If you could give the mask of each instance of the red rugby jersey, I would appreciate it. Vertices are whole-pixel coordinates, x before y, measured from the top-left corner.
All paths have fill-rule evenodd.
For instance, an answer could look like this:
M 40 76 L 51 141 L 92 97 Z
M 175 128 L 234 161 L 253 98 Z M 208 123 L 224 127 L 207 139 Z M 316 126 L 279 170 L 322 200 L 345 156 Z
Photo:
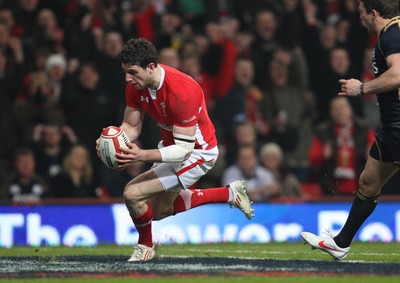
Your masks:
M 139 90 L 135 89 L 130 83 L 127 84 L 125 92 L 126 102 L 129 107 L 138 109 L 142 109 L 156 121 L 162 133 L 163 145 L 168 146 L 174 144 L 174 140 L 172 132 L 172 126 L 175 125 L 181 127 L 185 127 L 196 126 L 196 138 L 195 149 L 209 149 L 214 148 L 217 144 L 214 126 L 209 117 L 205 102 L 204 94 L 201 88 L 197 82 L 189 76 L 171 67 L 160 64 L 161 70 L 161 78 L 159 88 L 156 90 L 147 89 Z

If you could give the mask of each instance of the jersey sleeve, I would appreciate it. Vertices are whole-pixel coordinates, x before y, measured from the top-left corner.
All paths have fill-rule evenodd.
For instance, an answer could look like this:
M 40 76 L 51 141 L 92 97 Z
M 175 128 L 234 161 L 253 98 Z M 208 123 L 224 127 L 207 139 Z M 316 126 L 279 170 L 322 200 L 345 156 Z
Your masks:
M 194 84 L 192 85 L 182 85 L 179 92 L 171 94 L 169 104 L 172 115 L 173 120 L 173 124 L 180 127 L 189 127 L 197 125 L 199 114 L 202 110 L 202 106 L 204 99 L 204 95 L 199 85 Z
M 400 28 L 396 26 L 390 29 L 385 33 L 383 35 L 381 39 L 381 44 L 384 55 L 386 57 L 393 54 L 400 53 Z
M 142 108 L 137 100 L 138 95 L 137 94 L 137 90 L 135 90 L 131 84 L 127 84 L 125 90 L 125 95 L 126 105 L 132 108 Z

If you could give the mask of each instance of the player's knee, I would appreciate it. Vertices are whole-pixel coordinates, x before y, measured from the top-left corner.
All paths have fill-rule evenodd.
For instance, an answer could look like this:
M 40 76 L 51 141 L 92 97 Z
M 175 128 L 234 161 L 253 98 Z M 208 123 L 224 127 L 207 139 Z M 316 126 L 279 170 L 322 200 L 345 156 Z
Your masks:
M 363 172 L 360 177 L 359 180 L 359 191 L 363 196 L 368 197 L 373 197 L 380 194 L 380 189 L 376 184 L 373 179 L 369 178 L 372 176 L 370 176 L 364 172 Z
M 125 201 L 126 202 L 135 203 L 139 202 L 142 198 L 142 197 L 140 194 L 138 189 L 135 189 L 135 185 L 133 184 L 128 184 L 125 188 L 124 190 L 123 197 Z

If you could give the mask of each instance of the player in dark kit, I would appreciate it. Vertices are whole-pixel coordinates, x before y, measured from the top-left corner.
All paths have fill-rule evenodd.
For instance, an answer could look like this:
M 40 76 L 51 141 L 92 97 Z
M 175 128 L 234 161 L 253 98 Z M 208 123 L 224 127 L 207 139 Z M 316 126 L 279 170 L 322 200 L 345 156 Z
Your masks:
M 383 128 L 377 133 L 363 172 L 360 177 L 358 190 L 345 225 L 337 236 L 321 237 L 308 232 L 300 233 L 304 240 L 314 248 L 320 249 L 328 253 L 336 259 L 342 259 L 346 257 L 350 249 L 350 245 L 355 235 L 361 226 L 374 210 L 377 204 L 383 185 L 399 170 L 400 160 L 400 17 L 399 0 L 360 0 L 359 8 L 361 22 L 369 31 L 379 35 L 372 54 L 372 63 L 376 79 L 364 83 L 356 79 L 340 79 L 341 90 L 338 95 L 349 96 L 357 96 L 369 93 L 377 94 Z

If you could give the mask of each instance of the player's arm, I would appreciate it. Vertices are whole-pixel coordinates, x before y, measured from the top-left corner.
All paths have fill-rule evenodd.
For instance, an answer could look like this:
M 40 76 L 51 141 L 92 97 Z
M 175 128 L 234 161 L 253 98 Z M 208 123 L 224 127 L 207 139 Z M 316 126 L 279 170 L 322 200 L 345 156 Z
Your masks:
M 395 54 L 389 55 L 386 59 L 388 67 L 388 70 L 383 73 L 378 77 L 373 80 L 364 83 L 363 87 L 364 89 L 364 93 L 381 93 L 400 88 L 400 52 Z M 362 82 L 356 79 L 350 79 L 348 80 L 342 79 L 338 81 L 341 85 L 341 90 L 338 95 L 351 96 L 357 96 L 361 94 L 361 86 Z
M 137 140 L 141 131 L 141 128 L 144 115 L 144 110 L 128 107 L 126 107 L 122 124 L 120 127 L 128 136 L 131 142 Z M 97 139 L 96 142 L 96 147 L 97 155 L 100 157 L 99 139 Z
M 400 88 L 400 53 L 396 53 L 388 56 L 386 60 L 388 66 L 388 70 L 383 73 L 377 78 L 368 82 L 364 83 L 364 93 L 381 93 Z
M 142 109 L 132 108 L 128 106 L 125 109 L 123 121 L 120 127 L 128 136 L 131 142 L 132 141 L 136 141 L 138 138 L 140 134 L 142 126 L 144 114 L 144 110 Z
M 180 162 L 186 160 L 191 154 L 194 148 L 195 144 L 195 140 L 196 126 L 185 127 L 173 126 L 173 132 L 174 140 L 175 144 L 159 149 L 160 156 L 160 160 L 167 163 L 174 162 Z
M 189 157 L 193 150 L 195 145 L 195 134 L 196 128 L 195 126 L 189 127 L 183 127 L 173 126 L 173 132 L 175 144 L 159 149 L 152 149 L 144 150 L 139 148 L 136 144 L 132 143 L 127 143 L 128 148 L 120 148 L 123 154 L 116 154 L 117 160 L 120 164 L 119 168 L 122 168 L 126 166 L 130 163 L 138 161 L 149 162 L 164 162 L 169 163 L 180 162 L 185 160 Z

